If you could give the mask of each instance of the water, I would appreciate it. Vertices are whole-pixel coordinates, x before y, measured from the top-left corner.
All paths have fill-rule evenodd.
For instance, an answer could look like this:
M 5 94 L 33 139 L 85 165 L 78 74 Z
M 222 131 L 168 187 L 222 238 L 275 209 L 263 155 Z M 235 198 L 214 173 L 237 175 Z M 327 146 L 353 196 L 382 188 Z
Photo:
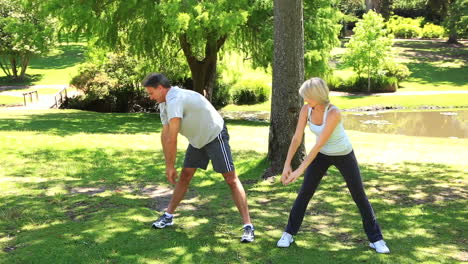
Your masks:
M 439 137 L 464 138 L 468 138 L 468 110 L 448 110 L 434 111 L 391 112 L 360 112 L 356 113 L 344 112 L 343 117 L 345 129 L 350 130 L 355 130 L 373 133 L 396 134 L 414 136 Z M 257 121 L 269 121 L 269 112 L 226 112 L 222 115 L 228 119 L 241 119 Z
M 447 110 L 441 111 L 395 112 L 354 113 L 346 113 L 343 118 L 345 129 L 352 130 L 375 133 L 396 134 L 414 136 L 441 137 L 462 138 L 468 138 L 468 110 L 459 110 L 457 111 Z

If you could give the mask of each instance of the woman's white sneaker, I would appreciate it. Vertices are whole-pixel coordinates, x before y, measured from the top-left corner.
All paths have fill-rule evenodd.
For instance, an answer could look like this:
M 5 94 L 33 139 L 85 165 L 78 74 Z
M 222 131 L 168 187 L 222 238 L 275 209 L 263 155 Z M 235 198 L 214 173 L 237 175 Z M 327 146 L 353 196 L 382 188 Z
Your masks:
M 378 241 L 369 243 L 369 246 L 374 249 L 375 249 L 377 253 L 382 253 L 386 254 L 391 252 L 390 251 L 386 244 L 384 240 L 380 240 Z
M 289 247 L 292 242 L 294 242 L 294 240 L 291 234 L 287 233 L 288 232 L 283 232 L 282 236 L 278 242 L 277 241 L 277 246 L 281 248 L 284 248 Z

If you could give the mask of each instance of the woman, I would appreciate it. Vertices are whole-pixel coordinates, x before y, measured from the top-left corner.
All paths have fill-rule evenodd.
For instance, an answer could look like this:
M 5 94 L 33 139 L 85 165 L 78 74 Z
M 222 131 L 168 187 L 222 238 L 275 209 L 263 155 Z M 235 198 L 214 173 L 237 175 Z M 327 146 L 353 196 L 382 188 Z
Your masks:
M 332 165 L 336 166 L 344 178 L 353 198 L 359 209 L 362 218 L 364 229 L 370 242 L 369 246 L 379 253 L 390 253 L 384 241 L 372 207 L 368 200 L 364 190 L 357 162 L 350 142 L 344 130 L 339 109 L 335 106 L 330 104 L 329 97 L 329 90 L 324 80 L 317 78 L 313 78 L 304 82 L 299 91 L 307 104 L 302 107 L 295 133 L 289 148 L 281 179 L 282 183 L 287 184 L 294 182 L 305 172 L 304 181 L 292 208 L 290 214 L 287 226 L 281 238 L 277 243 L 277 247 L 289 247 L 294 240 L 292 236 L 297 234 L 304 217 L 305 210 L 318 185 L 328 168 Z M 291 161 L 301 142 L 306 124 L 317 137 L 316 143 L 301 165 L 293 172 L 291 166 Z

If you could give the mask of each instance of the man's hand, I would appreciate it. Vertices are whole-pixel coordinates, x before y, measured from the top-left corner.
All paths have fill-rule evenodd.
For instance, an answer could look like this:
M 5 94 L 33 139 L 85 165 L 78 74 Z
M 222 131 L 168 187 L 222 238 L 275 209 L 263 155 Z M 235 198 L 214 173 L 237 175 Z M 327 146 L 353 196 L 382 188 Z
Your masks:
M 176 184 L 177 176 L 177 170 L 173 167 L 171 168 L 166 168 L 166 176 L 169 182 L 175 185 Z

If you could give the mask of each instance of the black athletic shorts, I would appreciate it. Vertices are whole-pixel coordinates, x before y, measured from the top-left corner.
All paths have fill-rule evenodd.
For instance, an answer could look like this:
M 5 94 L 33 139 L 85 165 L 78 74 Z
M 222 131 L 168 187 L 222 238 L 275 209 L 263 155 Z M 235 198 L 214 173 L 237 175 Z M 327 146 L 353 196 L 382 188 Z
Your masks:
M 183 168 L 198 168 L 206 170 L 210 159 L 212 162 L 213 168 L 216 172 L 223 173 L 234 171 L 234 166 L 230 148 L 229 143 L 229 135 L 226 126 L 224 125 L 223 129 L 217 137 L 209 143 L 200 149 L 196 148 L 189 144 L 186 153 Z

